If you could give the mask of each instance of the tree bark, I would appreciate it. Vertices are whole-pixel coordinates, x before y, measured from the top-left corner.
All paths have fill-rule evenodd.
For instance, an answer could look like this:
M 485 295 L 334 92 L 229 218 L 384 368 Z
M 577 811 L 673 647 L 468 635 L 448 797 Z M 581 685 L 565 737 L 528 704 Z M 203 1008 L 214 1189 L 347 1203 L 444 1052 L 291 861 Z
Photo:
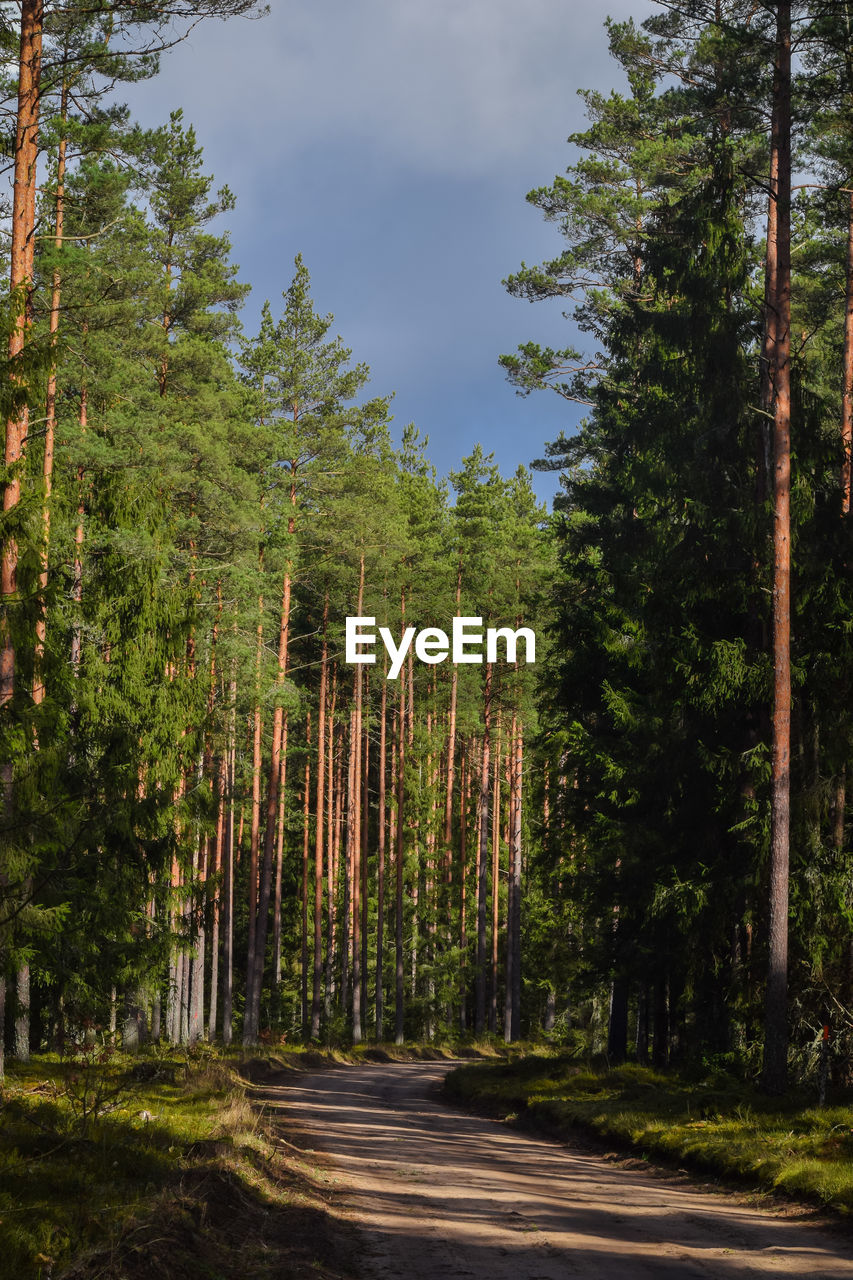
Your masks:
M 301 962 L 300 966 L 301 994 L 301 1024 L 304 1035 L 308 1030 L 308 967 L 309 963 L 308 942 L 308 909 L 310 830 L 311 719 L 309 709 L 306 719 L 306 752 L 304 776 L 303 815 L 303 838 L 301 896 Z
M 771 782 L 771 838 L 769 952 L 765 1007 L 763 1089 L 771 1094 L 782 1094 L 787 1086 L 787 1012 L 791 682 L 790 669 L 790 485 L 791 481 L 790 314 L 791 86 L 791 0 L 778 4 L 771 133 L 771 201 L 776 205 L 775 236 L 768 237 L 769 321 L 773 338 L 772 352 L 774 499 L 773 649 L 774 665 Z
M 260 843 L 261 778 L 262 768 L 262 723 L 260 698 L 261 694 L 261 671 L 263 648 L 263 596 L 258 601 L 258 617 L 256 649 L 255 690 L 255 704 L 253 714 L 252 798 L 250 836 L 250 857 L 248 887 L 248 922 L 246 980 L 246 1006 L 243 1041 L 251 1043 L 251 985 L 253 978 L 256 943 L 259 847 Z
M 520 957 L 521 885 L 521 825 L 523 750 L 523 733 L 514 711 L 510 739 L 510 799 L 509 864 L 506 953 L 506 992 L 504 1037 L 507 1042 L 518 1040 L 520 1033 L 521 968 Z
M 496 728 L 496 739 L 493 763 L 492 798 L 492 882 L 491 891 L 492 903 L 489 1010 L 489 1029 L 493 1034 L 497 1034 L 499 923 L 500 833 L 501 799 L 501 726 L 499 709 Z
M 220 935 L 221 906 L 223 893 L 221 880 L 225 821 L 226 763 L 223 756 L 217 773 L 218 783 L 218 802 L 217 825 L 214 840 L 214 849 L 211 869 L 214 880 L 214 888 L 212 905 L 210 990 L 210 999 L 208 1015 L 208 1040 L 212 1042 L 216 1037 L 218 1002 Z
M 362 959 L 361 936 L 361 879 L 362 835 L 361 812 L 362 791 L 361 780 L 363 665 L 357 664 L 355 672 L 355 696 L 351 728 L 350 750 L 352 754 L 352 788 L 349 800 L 350 822 L 352 834 L 352 901 L 351 905 L 352 923 L 353 966 L 352 1034 L 354 1043 L 359 1044 L 362 1039 Z M 363 554 L 360 559 L 357 616 L 362 615 L 365 568 Z
M 395 858 L 395 1042 L 399 1046 L 404 1042 L 404 953 L 403 904 L 405 848 L 405 824 L 404 819 L 406 736 L 405 730 L 406 712 L 405 679 L 401 671 L 399 678 L 398 709 L 397 778 L 397 800 Z M 405 593 L 401 597 L 401 635 L 405 629 Z
M 842 494 L 842 515 L 849 515 L 851 503 L 851 450 L 853 446 L 853 192 L 850 193 L 848 207 L 848 223 L 843 356 L 843 382 L 841 428 L 842 454 L 841 486 Z
M 32 290 L 35 238 L 36 191 L 41 64 L 44 9 L 43 0 L 21 0 L 19 56 L 19 79 L 16 124 L 11 242 L 10 249 L 10 289 L 17 302 L 8 347 L 13 384 L 19 393 L 6 421 L 4 460 L 8 475 L 3 492 L 3 510 L 6 515 L 20 503 L 21 491 L 20 469 L 26 449 L 29 421 L 28 390 L 21 364 L 28 333 L 32 325 Z M 15 689 L 15 646 L 10 614 L 17 600 L 18 542 L 13 531 L 3 539 L 0 569 L 0 709 L 12 700 Z M 3 762 L 4 799 L 8 814 L 12 804 L 12 760 Z
M 281 701 L 277 700 L 274 712 L 269 777 L 264 832 L 263 859 L 254 950 L 251 954 L 250 984 L 247 994 L 247 1010 L 250 1016 L 249 1039 L 244 1029 L 244 1043 L 257 1043 L 260 1026 L 260 1006 L 269 918 L 269 911 L 280 788 L 283 789 L 287 736 L 287 719 Z M 281 693 L 287 672 L 291 590 L 291 574 L 289 564 L 284 572 L 281 607 L 276 688 Z
M 468 743 L 463 741 L 460 784 L 460 974 L 460 1032 L 464 1035 L 467 1029 L 467 913 L 467 867 L 466 863 L 467 847 L 468 781 Z
M 315 863 L 314 935 L 314 951 L 311 1032 L 311 1040 L 319 1040 L 323 993 L 322 938 L 323 877 L 324 794 L 325 772 L 324 766 L 326 689 L 328 657 L 327 633 L 328 611 L 328 594 L 324 599 L 322 656 L 318 711 L 318 756 L 316 798 Z
M 386 767 L 387 661 L 383 669 L 381 690 L 378 783 L 377 885 L 377 912 L 375 1001 L 376 1041 L 382 1043 L 384 1030 L 384 995 L 383 990 L 385 866 L 386 810 Z
M 491 751 L 490 732 L 491 704 L 491 664 L 487 664 L 484 691 L 484 726 L 480 775 L 480 790 L 478 810 L 477 911 L 477 956 L 475 982 L 475 1036 L 482 1036 L 486 1027 L 486 931 L 489 861 L 489 808 Z
M 236 753 L 236 699 L 237 691 L 236 680 L 232 675 L 229 691 L 228 772 L 227 778 L 228 802 L 228 818 L 225 832 L 223 902 L 223 948 L 222 1041 L 225 1046 L 230 1045 L 233 1039 L 233 919 L 235 846 L 234 841 L 234 820 Z
M 39 596 L 36 626 L 35 666 L 33 690 L 33 701 L 37 706 L 42 702 L 45 694 L 42 672 L 46 638 L 46 594 L 48 582 L 52 481 L 53 476 L 57 390 L 56 351 L 61 295 L 61 278 L 58 268 L 53 272 L 49 328 L 49 338 L 51 349 L 51 360 L 46 393 L 43 463 L 42 543 L 40 550 Z M 63 78 L 60 107 L 61 132 L 58 146 L 57 169 L 57 186 L 55 202 L 55 248 L 58 252 L 62 248 L 64 221 L 64 196 L 66 165 L 67 141 L 65 130 L 69 88 L 67 79 Z

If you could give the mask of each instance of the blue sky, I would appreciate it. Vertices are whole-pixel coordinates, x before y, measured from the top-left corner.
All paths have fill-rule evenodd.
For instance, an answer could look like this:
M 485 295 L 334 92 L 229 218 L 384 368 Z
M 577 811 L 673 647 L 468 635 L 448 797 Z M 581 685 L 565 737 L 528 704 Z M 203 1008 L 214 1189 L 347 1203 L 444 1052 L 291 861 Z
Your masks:
M 519 266 L 554 255 L 561 238 L 523 198 L 529 189 L 549 183 L 573 158 L 565 137 L 585 125 L 578 88 L 624 88 L 618 69 L 608 56 L 604 16 L 642 18 L 654 7 L 646 0 L 611 0 L 606 9 L 568 0 L 272 0 L 270 16 L 258 21 L 207 21 L 164 58 L 160 77 L 124 93 L 143 124 L 164 123 L 171 109 L 181 106 L 204 148 L 207 171 L 234 190 L 238 207 L 227 219 L 240 276 L 254 288 L 242 316 L 248 333 L 255 332 L 261 304 L 269 296 L 275 315 L 300 251 L 310 272 L 317 310 L 335 313 L 334 329 L 372 371 L 370 394 L 394 393 L 395 434 L 411 420 L 429 437 L 429 456 L 444 475 L 480 441 L 506 473 L 542 454 L 544 443 L 577 421 L 580 410 L 547 393 L 519 398 L 504 378 L 496 359 L 528 339 L 564 346 L 574 339 L 558 303 L 529 305 L 506 294 L 500 281 Z M 541 499 L 551 498 L 557 478 L 541 472 L 534 480 Z

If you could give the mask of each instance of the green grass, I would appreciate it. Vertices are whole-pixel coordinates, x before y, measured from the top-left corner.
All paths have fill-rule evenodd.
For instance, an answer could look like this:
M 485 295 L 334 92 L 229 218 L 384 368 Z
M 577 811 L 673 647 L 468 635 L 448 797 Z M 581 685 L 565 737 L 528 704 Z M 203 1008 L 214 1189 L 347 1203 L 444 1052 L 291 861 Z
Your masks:
M 252 1105 L 246 1089 L 277 1073 L 366 1061 L 417 1061 L 455 1057 L 458 1051 L 449 1046 L 409 1044 L 330 1049 L 315 1046 L 263 1045 L 248 1059 L 243 1049 L 149 1050 L 134 1058 L 96 1047 L 71 1059 L 39 1054 L 29 1064 L 9 1063 L 0 1097 L 0 1273 L 22 1280 L 57 1280 L 58 1276 L 186 1280 L 252 1280 L 257 1277 L 341 1276 L 349 1270 L 325 1211 L 323 1182 L 294 1150 L 285 1150 L 278 1135 Z M 485 1042 L 462 1050 L 463 1054 L 491 1058 L 500 1050 Z
M 326 1249 L 325 1212 L 309 1167 L 292 1151 L 285 1153 L 279 1138 L 251 1103 L 237 1069 L 238 1053 L 224 1057 L 204 1048 L 196 1052 L 152 1052 L 133 1058 L 96 1049 L 70 1061 L 42 1054 L 25 1065 L 12 1063 L 3 1086 L 0 1116 L 0 1271 L 19 1280 L 50 1280 L 57 1277 L 174 1277 L 178 1280 L 230 1280 L 234 1277 L 341 1276 L 347 1269 L 327 1265 L 334 1241 Z M 255 1060 L 256 1076 L 264 1065 L 261 1057 Z M 308 1243 L 293 1245 L 293 1235 Z
M 661 1156 L 704 1172 L 735 1179 L 826 1205 L 845 1213 L 853 1212 L 853 1109 L 848 1098 L 819 1109 L 802 1096 L 783 1101 L 768 1099 L 743 1083 L 718 1072 L 697 1081 L 678 1074 L 630 1065 L 611 1070 L 597 1070 L 566 1056 L 536 1054 L 509 1064 L 459 1067 L 446 1078 L 447 1097 L 506 1118 L 518 1118 L 560 1138 L 580 1129 L 647 1154 Z

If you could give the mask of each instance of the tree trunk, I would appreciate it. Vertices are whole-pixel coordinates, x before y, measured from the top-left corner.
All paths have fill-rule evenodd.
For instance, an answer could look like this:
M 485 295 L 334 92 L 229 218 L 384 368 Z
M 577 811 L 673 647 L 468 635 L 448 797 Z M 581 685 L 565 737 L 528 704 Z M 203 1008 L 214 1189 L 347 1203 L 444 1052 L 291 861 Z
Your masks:
M 256 948 L 258 871 L 260 836 L 261 784 L 262 762 L 262 724 L 260 694 L 263 645 L 263 596 L 258 605 L 259 615 L 256 646 L 255 699 L 253 722 L 252 804 L 251 809 L 249 877 L 248 884 L 248 922 L 246 980 L 246 1002 L 244 1020 L 243 1043 L 251 1043 L 251 1018 L 252 1012 L 251 987 L 254 971 L 254 960 Z
M 378 788 L 377 881 L 377 917 L 375 995 L 376 1041 L 382 1043 L 384 1028 L 383 966 L 384 954 L 384 922 L 386 803 L 386 749 L 387 685 L 387 661 L 384 667 L 381 689 Z
M 397 800 L 395 857 L 395 1043 L 401 1045 L 404 1040 L 404 956 L 403 941 L 404 937 L 403 920 L 405 841 L 404 805 L 405 797 L 405 702 L 405 680 L 401 672 L 399 679 L 397 766 Z M 405 595 L 401 599 L 401 635 L 405 628 Z
M 250 1040 L 244 1035 L 244 1043 L 256 1043 L 259 1034 L 261 995 L 268 928 L 269 910 L 280 787 L 283 791 L 287 736 L 287 720 L 281 701 L 277 700 L 274 713 L 268 789 L 265 820 L 263 858 L 254 953 L 252 953 L 251 980 L 247 994 L 247 1006 L 250 998 Z M 276 682 L 277 690 L 281 693 L 287 672 L 291 590 L 291 572 L 288 564 L 283 580 Z
M 337 698 L 337 664 L 333 664 L 330 702 L 327 718 L 326 782 L 327 920 L 327 942 L 324 981 L 324 1010 L 327 1023 L 332 1017 L 333 995 L 335 991 L 335 968 L 337 943 L 337 891 L 339 858 L 341 843 L 343 786 L 342 769 L 342 751 L 335 757 L 335 717 Z
M 510 807 L 509 872 L 507 913 L 507 940 L 505 1041 L 510 1042 L 518 1039 L 520 1035 L 521 968 L 520 960 L 521 882 L 522 850 L 521 845 L 523 742 L 523 729 L 519 726 L 514 712 L 510 740 Z
M 196 1044 L 204 1035 L 204 1001 L 206 945 L 206 854 L 207 840 L 202 840 L 197 856 L 194 860 L 193 892 L 198 894 L 198 901 L 193 904 L 192 912 L 195 935 L 195 942 L 192 960 L 192 972 L 189 1011 L 188 1039 L 190 1044 Z
M 323 857 L 325 763 L 324 759 L 325 737 L 325 711 L 328 657 L 327 634 L 328 610 L 328 595 L 324 598 L 322 655 L 318 713 L 318 756 L 316 798 L 315 863 L 314 935 L 314 949 L 311 1034 L 313 1040 L 319 1040 L 322 1003 L 323 966 L 322 960 Z
M 329 770 L 329 776 L 334 773 L 334 785 L 328 801 L 328 810 L 332 831 L 331 855 L 328 860 L 328 934 L 325 997 L 327 1017 L 331 1017 L 334 998 L 338 990 L 335 979 L 335 966 L 339 941 L 337 906 L 340 859 L 343 835 L 343 808 L 344 798 L 343 759 L 344 751 L 341 745 L 334 768 Z M 334 734 L 329 730 L 329 757 L 334 761 Z
M 489 807 L 491 750 L 490 735 L 491 695 L 491 664 L 487 664 L 484 693 L 484 727 L 480 775 L 480 790 L 478 811 L 477 910 L 477 962 L 475 980 L 475 1036 L 482 1036 L 486 1027 L 486 929 L 489 862 Z
M 283 729 L 280 767 L 279 802 L 276 826 L 276 849 L 273 916 L 273 980 L 278 998 L 282 981 L 282 918 L 283 866 L 286 814 L 286 780 L 288 723 L 286 717 Z
M 467 1029 L 467 919 L 466 915 L 467 899 L 467 868 L 466 864 L 467 844 L 468 780 L 468 744 L 463 741 L 460 784 L 460 951 L 460 1032 L 464 1035 Z
M 236 680 L 232 675 L 229 690 L 228 773 L 228 819 L 225 832 L 223 902 L 223 950 L 222 1041 L 225 1046 L 230 1045 L 233 1039 L 233 919 L 235 847 L 234 836 L 234 819 L 236 752 Z
M 627 1054 L 628 983 L 628 978 L 618 973 L 611 983 L 607 1054 L 611 1064 L 619 1064 L 625 1061 Z
M 303 838 L 301 896 L 301 955 L 300 972 L 301 998 L 301 1022 L 303 1037 L 308 1030 L 308 967 L 309 963 L 308 942 L 308 908 L 310 829 L 311 718 L 309 709 L 306 719 L 306 754 L 304 776 L 303 815 Z
M 783 0 L 777 7 L 777 28 L 771 133 L 771 201 L 776 204 L 775 235 L 768 238 L 768 273 L 770 281 L 768 317 L 773 343 L 772 351 L 774 498 L 773 650 L 774 664 L 771 782 L 771 843 L 769 953 L 765 1008 L 765 1031 L 762 1088 L 773 1095 L 783 1093 L 787 1086 L 787 1011 L 791 681 L 790 672 L 790 494 L 791 472 L 790 431 L 790 363 L 791 23 L 790 0 Z
M 360 1005 L 362 1014 L 363 1032 L 366 1036 L 366 1030 L 368 991 L 368 937 L 369 929 L 368 850 L 369 786 L 369 737 L 367 729 L 363 724 L 361 738 L 361 754 L 362 790 L 360 810 L 361 814 L 360 858 L 361 876 L 360 892 L 361 912 L 361 996 Z M 369 690 L 368 682 L 365 693 Z
M 352 718 L 350 749 L 353 761 L 352 776 L 352 790 L 349 798 L 352 838 L 352 921 L 353 967 L 352 1035 L 354 1044 L 359 1044 L 362 1039 L 362 963 L 360 903 L 361 891 L 362 826 L 361 822 L 362 780 L 361 773 L 363 672 L 363 665 L 357 664 L 355 674 L 355 699 Z M 362 615 L 364 582 L 364 555 L 360 557 L 357 617 Z
M 22 964 L 17 971 L 16 996 L 15 1038 L 15 1058 L 21 1062 L 28 1062 L 30 1058 L 30 968 L 29 964 Z
M 215 886 L 212 905 L 210 996 L 208 1019 L 208 1040 L 212 1042 L 216 1037 L 218 1006 L 219 961 L 221 907 L 223 892 L 221 877 L 222 872 L 225 816 L 226 765 L 224 757 L 220 762 L 218 773 L 218 810 L 212 867 Z
M 493 763 L 492 798 L 492 921 L 490 968 L 489 1029 L 493 1034 L 497 1034 L 499 923 L 500 837 L 501 798 L 501 726 L 499 709 L 497 720 L 495 749 Z
M 3 492 L 3 512 L 8 513 L 18 505 L 21 495 L 21 467 L 26 448 L 29 425 L 28 389 L 21 365 L 27 336 L 32 324 L 32 287 L 35 239 L 36 193 L 42 40 L 44 11 L 43 0 L 21 0 L 19 59 L 19 80 L 16 123 L 10 265 L 10 290 L 16 302 L 8 349 L 13 385 L 17 393 L 6 423 L 4 460 L 8 475 Z M 17 597 L 18 544 L 14 534 L 4 536 L 0 566 L 0 709 L 12 700 L 15 690 L 15 645 L 10 616 Z M 3 786 L 7 825 L 11 813 L 13 794 L 12 761 L 3 761 Z
M 48 582 L 52 482 L 54 457 L 57 379 L 55 355 L 60 312 L 61 280 L 59 269 L 53 272 L 49 330 L 51 360 L 46 393 L 43 466 L 42 544 L 40 550 L 39 597 L 36 627 L 35 666 L 33 690 L 33 701 L 37 706 L 43 701 L 45 690 L 42 677 L 42 668 L 46 638 L 46 594 Z M 54 244 L 57 252 L 62 249 L 64 218 L 64 194 L 67 142 L 65 130 L 68 100 L 68 81 L 63 77 L 60 108 L 61 131 L 58 146 Z
M 848 207 L 848 223 L 843 360 L 843 384 L 841 424 L 842 458 L 841 487 L 842 491 L 842 514 L 849 515 L 851 503 L 851 450 L 853 446 L 853 192 L 850 192 Z

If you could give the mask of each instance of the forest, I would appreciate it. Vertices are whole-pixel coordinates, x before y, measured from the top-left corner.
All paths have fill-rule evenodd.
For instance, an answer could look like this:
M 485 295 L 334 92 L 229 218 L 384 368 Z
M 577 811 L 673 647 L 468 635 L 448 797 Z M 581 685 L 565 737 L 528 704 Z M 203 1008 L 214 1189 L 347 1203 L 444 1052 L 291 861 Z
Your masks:
M 369 387 L 369 367 L 344 344 L 300 254 L 251 335 L 239 319 L 248 290 L 232 261 L 227 219 L 236 197 L 206 170 L 202 141 L 179 107 L 145 130 L 121 103 L 122 86 L 154 75 L 185 21 L 260 15 L 254 0 L 23 1 L 0 12 L 4 60 L 6 340 L 0 637 L 0 1053 L 18 1061 L 75 1043 L 268 1045 L 542 1040 L 645 1065 L 720 1064 L 781 1095 L 829 1053 L 835 1081 L 847 1083 L 853 1046 L 853 914 L 847 764 L 851 752 L 853 336 L 853 33 L 846 5 L 690 0 L 606 29 L 618 92 L 584 91 L 588 128 L 571 136 L 571 167 L 527 198 L 554 227 L 554 257 L 504 281 L 519 300 L 563 299 L 567 320 L 551 347 L 528 343 L 499 361 L 521 395 L 548 391 L 584 408 L 580 427 L 534 447 L 561 481 L 551 514 L 537 502 L 526 465 L 502 476 L 486 440 L 442 478 L 416 425 L 392 426 L 392 390 Z M 394 637 L 474 618 L 486 628 L 535 631 L 537 661 L 429 662 L 409 649 L 391 672 L 387 645 L 370 665 L 346 661 L 346 618 L 370 618 Z

